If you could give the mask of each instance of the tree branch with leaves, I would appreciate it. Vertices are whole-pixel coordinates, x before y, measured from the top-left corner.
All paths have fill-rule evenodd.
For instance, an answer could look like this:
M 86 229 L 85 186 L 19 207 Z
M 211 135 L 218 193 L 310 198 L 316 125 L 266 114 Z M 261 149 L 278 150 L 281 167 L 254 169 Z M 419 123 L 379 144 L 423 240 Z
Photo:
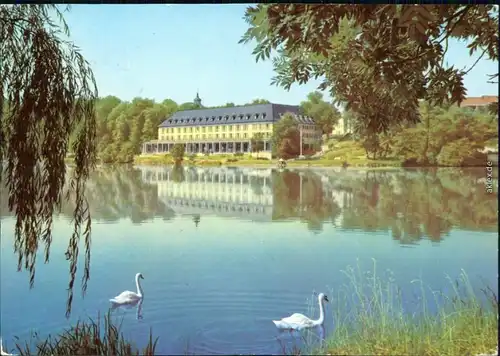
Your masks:
M 366 128 L 373 132 L 387 132 L 392 125 L 406 121 L 419 122 L 418 101 L 422 98 L 436 106 L 444 102 L 461 104 L 467 93 L 462 81 L 466 71 L 442 64 L 445 53 L 442 43 L 449 38 L 469 41 L 470 55 L 479 49 L 484 50 L 489 60 L 498 60 L 498 9 L 493 5 L 422 5 L 435 19 L 425 24 L 425 33 L 406 32 L 399 24 L 400 15 L 412 5 L 363 5 L 341 4 L 315 5 L 303 4 L 260 4 L 247 8 L 245 18 L 249 26 L 240 43 L 257 42 L 253 52 L 257 61 L 272 58 L 276 75 L 271 82 L 288 90 L 293 83 L 303 84 L 312 79 L 322 78 L 320 89 L 329 89 L 337 104 L 344 104 L 364 121 Z

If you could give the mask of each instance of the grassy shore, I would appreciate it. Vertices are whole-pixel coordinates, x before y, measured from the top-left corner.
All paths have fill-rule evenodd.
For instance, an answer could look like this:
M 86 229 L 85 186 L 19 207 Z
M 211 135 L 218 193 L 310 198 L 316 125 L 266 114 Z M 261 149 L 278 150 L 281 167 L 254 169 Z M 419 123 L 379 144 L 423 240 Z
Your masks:
M 314 354 L 331 355 L 416 355 L 430 356 L 447 355 L 451 356 L 472 355 L 483 353 L 493 354 L 497 346 L 498 336 L 498 300 L 493 290 L 486 288 L 480 296 L 474 292 L 467 276 L 463 270 L 457 280 L 453 281 L 448 277 L 450 293 L 445 294 L 437 291 L 430 292 L 421 281 L 412 281 L 420 291 L 410 307 L 406 296 L 404 305 L 401 292 L 396 285 L 390 273 L 383 277 L 379 276 L 374 262 L 373 272 L 367 274 L 362 272 L 360 268 L 348 268 L 344 273 L 349 279 L 348 285 L 334 294 L 332 305 L 334 309 L 335 330 L 326 340 L 321 348 L 315 350 Z M 438 313 L 428 311 L 430 303 L 434 303 Z M 408 308 L 415 312 L 413 314 L 407 313 Z
M 278 159 L 260 159 L 254 158 L 249 155 L 238 156 L 232 155 L 224 155 L 201 156 L 191 157 L 184 158 L 183 165 L 206 166 L 251 166 L 276 167 L 278 163 Z M 321 158 L 317 159 L 311 159 L 291 160 L 287 161 L 287 167 L 341 167 L 344 161 Z M 402 162 L 395 160 L 370 160 L 361 157 L 348 160 L 350 167 L 400 167 Z M 170 155 L 141 155 L 134 158 L 134 164 L 151 165 L 170 165 L 175 163 Z
M 430 291 L 421 280 L 411 281 L 417 291 L 417 295 L 405 294 L 404 300 L 391 272 L 387 271 L 381 276 L 374 261 L 373 269 L 367 272 L 363 271 L 359 266 L 349 267 L 343 272 L 348 281 L 344 286 L 329 293 L 330 301 L 327 312 L 333 310 L 334 322 L 334 329 L 319 348 L 283 350 L 284 354 L 300 355 L 302 353 L 324 355 L 392 355 L 457 356 L 485 354 L 494 354 L 498 338 L 498 300 L 493 290 L 487 288 L 480 294 L 475 293 L 467 276 L 463 270 L 456 281 L 448 277 L 447 294 L 437 291 Z M 43 340 L 35 339 L 36 346 L 31 350 L 28 344 L 16 346 L 15 354 L 24 355 L 147 355 L 155 355 L 156 342 L 151 335 L 147 346 L 141 350 L 137 348 L 120 333 L 120 327 L 112 324 L 108 315 L 104 321 L 104 330 L 100 329 L 101 321 L 80 323 L 56 337 Z M 311 309 L 316 301 L 314 297 L 311 301 Z M 435 307 L 430 312 L 432 303 Z

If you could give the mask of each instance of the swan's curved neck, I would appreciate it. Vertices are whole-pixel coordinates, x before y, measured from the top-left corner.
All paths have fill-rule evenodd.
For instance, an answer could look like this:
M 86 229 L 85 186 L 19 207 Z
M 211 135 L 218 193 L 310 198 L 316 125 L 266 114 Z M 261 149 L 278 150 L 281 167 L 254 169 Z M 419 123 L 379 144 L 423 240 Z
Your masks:
M 324 308 L 323 301 L 321 300 L 319 300 L 319 304 L 320 314 L 319 318 L 315 321 L 314 322 L 315 325 L 323 325 L 324 321 Z
M 143 291 L 139 280 L 139 276 L 136 276 L 136 280 L 137 294 L 142 297 L 143 295 Z

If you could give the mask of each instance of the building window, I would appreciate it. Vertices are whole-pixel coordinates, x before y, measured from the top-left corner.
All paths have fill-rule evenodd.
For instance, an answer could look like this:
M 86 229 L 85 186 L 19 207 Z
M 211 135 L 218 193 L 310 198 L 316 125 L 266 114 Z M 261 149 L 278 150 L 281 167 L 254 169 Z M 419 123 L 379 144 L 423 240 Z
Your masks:
M 216 126 L 215 129 L 216 132 L 220 131 L 219 130 L 219 126 Z
M 222 136 L 222 138 L 225 138 L 225 133 L 223 133 Z
M 233 134 L 231 133 L 230 132 L 228 136 L 230 137 L 228 138 L 233 138 Z
M 236 125 L 236 130 L 239 131 L 240 129 L 240 125 Z
M 243 138 L 247 138 L 248 134 L 246 132 L 244 133 L 243 134 Z

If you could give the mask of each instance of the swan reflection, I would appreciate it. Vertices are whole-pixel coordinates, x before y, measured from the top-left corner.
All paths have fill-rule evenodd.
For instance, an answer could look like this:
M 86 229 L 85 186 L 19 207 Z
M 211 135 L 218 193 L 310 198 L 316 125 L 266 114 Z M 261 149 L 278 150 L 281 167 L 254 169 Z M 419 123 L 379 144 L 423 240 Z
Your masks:
M 137 307 L 137 309 L 136 316 L 138 320 L 143 319 L 142 308 L 144 299 L 142 298 L 130 302 L 119 304 L 112 304 L 111 308 L 111 311 L 118 310 L 123 310 L 123 311 L 132 309 L 136 307 Z
M 325 329 L 323 325 L 319 325 L 321 326 L 318 326 L 318 333 L 320 345 L 320 347 L 323 347 L 323 344 L 325 340 Z

